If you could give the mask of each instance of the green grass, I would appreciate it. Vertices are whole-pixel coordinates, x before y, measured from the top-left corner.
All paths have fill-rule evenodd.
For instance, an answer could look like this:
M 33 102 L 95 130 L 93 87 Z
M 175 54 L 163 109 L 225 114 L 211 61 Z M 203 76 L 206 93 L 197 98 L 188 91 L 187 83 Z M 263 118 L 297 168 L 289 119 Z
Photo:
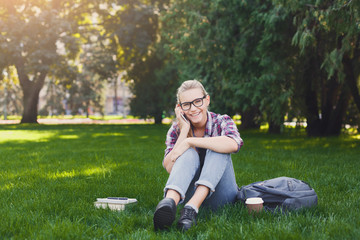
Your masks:
M 53 119 L 51 118 L 58 119 L 85 119 L 87 118 L 86 115 L 61 115 L 47 116 L 43 116 L 39 115 L 38 118 L 39 119 Z M 91 115 L 90 114 L 89 119 L 98 120 L 109 120 L 120 119 L 124 119 L 124 117 L 120 115 L 107 115 L 103 116 L 99 115 Z M 18 115 L 11 115 L 6 117 L 9 120 L 21 120 L 22 116 Z M 137 117 L 132 116 L 127 114 L 126 119 L 136 119 Z M 4 115 L 0 115 L 0 119 L 2 120 L 4 119 Z
M 327 138 L 308 138 L 301 132 L 290 130 L 285 135 L 272 135 L 256 131 L 241 131 L 245 144 L 238 154 L 232 156 L 237 180 L 239 186 L 253 182 L 281 176 L 293 177 L 307 181 L 313 186 L 319 197 L 318 207 L 284 215 L 263 214 L 258 217 L 251 217 L 240 203 L 222 208 L 218 212 L 200 211 L 198 218 L 198 225 L 185 233 L 178 232 L 175 226 L 167 232 L 154 232 L 152 222 L 153 213 L 157 203 L 162 197 L 162 190 L 167 179 L 167 174 L 161 164 L 164 148 L 164 141 L 168 126 L 142 125 L 1 125 L 0 130 L 0 239 L 179 239 L 360 239 L 360 219 L 358 214 L 360 191 L 360 140 L 359 135 Z M 121 212 L 97 209 L 92 205 L 97 197 L 125 196 L 139 199 L 137 204 Z

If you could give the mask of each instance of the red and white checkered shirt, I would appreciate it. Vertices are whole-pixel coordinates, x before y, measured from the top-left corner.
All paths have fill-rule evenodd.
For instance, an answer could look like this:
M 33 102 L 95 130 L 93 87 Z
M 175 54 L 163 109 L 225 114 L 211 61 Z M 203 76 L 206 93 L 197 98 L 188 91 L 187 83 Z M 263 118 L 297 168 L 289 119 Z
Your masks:
M 232 119 L 227 115 L 222 115 L 207 111 L 208 118 L 204 136 L 205 137 L 227 136 L 235 140 L 238 145 L 238 148 L 236 152 L 238 152 L 242 145 L 243 145 L 243 141 L 240 136 L 239 132 L 236 125 Z M 166 145 L 165 156 L 172 150 L 180 134 L 180 129 L 177 122 L 174 122 L 168 131 L 165 143 Z

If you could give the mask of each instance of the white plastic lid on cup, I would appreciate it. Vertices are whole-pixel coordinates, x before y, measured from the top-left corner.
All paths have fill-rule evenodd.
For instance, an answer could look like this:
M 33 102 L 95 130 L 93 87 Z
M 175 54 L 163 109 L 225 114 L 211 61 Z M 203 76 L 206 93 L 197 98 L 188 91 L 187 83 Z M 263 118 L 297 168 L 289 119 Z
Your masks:
M 248 204 L 260 204 L 264 203 L 263 199 L 258 197 L 253 197 L 255 198 L 247 198 L 245 203 Z

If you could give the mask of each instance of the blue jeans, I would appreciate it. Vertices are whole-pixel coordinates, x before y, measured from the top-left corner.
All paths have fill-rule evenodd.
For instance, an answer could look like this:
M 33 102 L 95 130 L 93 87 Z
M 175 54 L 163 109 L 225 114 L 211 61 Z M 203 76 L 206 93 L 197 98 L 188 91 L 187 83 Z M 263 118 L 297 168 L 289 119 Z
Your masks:
M 214 210 L 223 205 L 229 203 L 235 203 L 238 189 L 236 182 L 233 166 L 230 154 L 225 154 L 219 153 L 209 150 L 206 151 L 206 153 L 203 167 L 201 169 L 199 154 L 192 148 L 190 148 L 180 156 L 176 161 L 173 167 L 164 190 L 166 196 L 167 189 L 171 189 L 177 191 L 181 197 L 180 203 L 187 201 L 192 197 L 198 185 L 202 185 L 207 187 L 211 190 L 209 194 L 201 206 L 209 207 Z

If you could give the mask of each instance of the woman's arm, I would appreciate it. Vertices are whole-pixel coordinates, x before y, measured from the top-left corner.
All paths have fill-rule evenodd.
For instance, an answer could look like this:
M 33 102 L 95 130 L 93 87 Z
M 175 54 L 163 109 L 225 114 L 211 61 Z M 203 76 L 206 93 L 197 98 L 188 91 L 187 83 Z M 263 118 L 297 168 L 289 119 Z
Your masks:
M 190 130 L 190 124 L 189 122 L 184 120 L 181 116 L 182 112 L 179 105 L 174 109 L 176 116 L 178 124 L 180 129 L 180 133 L 173 148 L 165 157 L 163 161 L 163 165 L 169 174 L 171 171 L 172 167 L 179 156 L 189 148 L 182 144 L 187 138 Z
M 209 149 L 216 152 L 221 153 L 232 153 L 238 151 L 238 145 L 235 140 L 229 137 L 225 136 L 209 137 L 205 138 L 199 137 L 194 137 L 186 138 L 186 133 L 184 137 L 180 135 L 179 139 L 175 145 L 174 149 L 165 157 L 164 162 L 164 166 L 169 173 L 170 173 L 173 165 L 178 157 L 182 155 L 187 149 L 191 147 L 195 147 Z M 181 136 L 181 140 L 180 139 Z
M 194 137 L 188 138 L 185 140 L 189 146 L 190 147 L 195 147 L 209 149 L 215 152 L 222 153 L 233 153 L 237 151 L 238 149 L 238 145 L 235 140 L 230 137 L 226 136 L 217 136 L 215 137 L 205 137 L 207 138 Z
M 189 127 L 187 131 L 187 128 L 181 129 L 180 134 L 175 144 L 173 149 L 165 156 L 163 163 L 163 165 L 169 174 L 171 171 L 172 167 L 174 164 L 176 160 L 180 155 L 188 149 L 183 150 L 179 150 L 181 146 L 183 149 L 184 145 L 182 144 L 187 138 L 187 137 L 190 127 Z M 177 154 L 179 152 L 181 152 L 181 154 Z

